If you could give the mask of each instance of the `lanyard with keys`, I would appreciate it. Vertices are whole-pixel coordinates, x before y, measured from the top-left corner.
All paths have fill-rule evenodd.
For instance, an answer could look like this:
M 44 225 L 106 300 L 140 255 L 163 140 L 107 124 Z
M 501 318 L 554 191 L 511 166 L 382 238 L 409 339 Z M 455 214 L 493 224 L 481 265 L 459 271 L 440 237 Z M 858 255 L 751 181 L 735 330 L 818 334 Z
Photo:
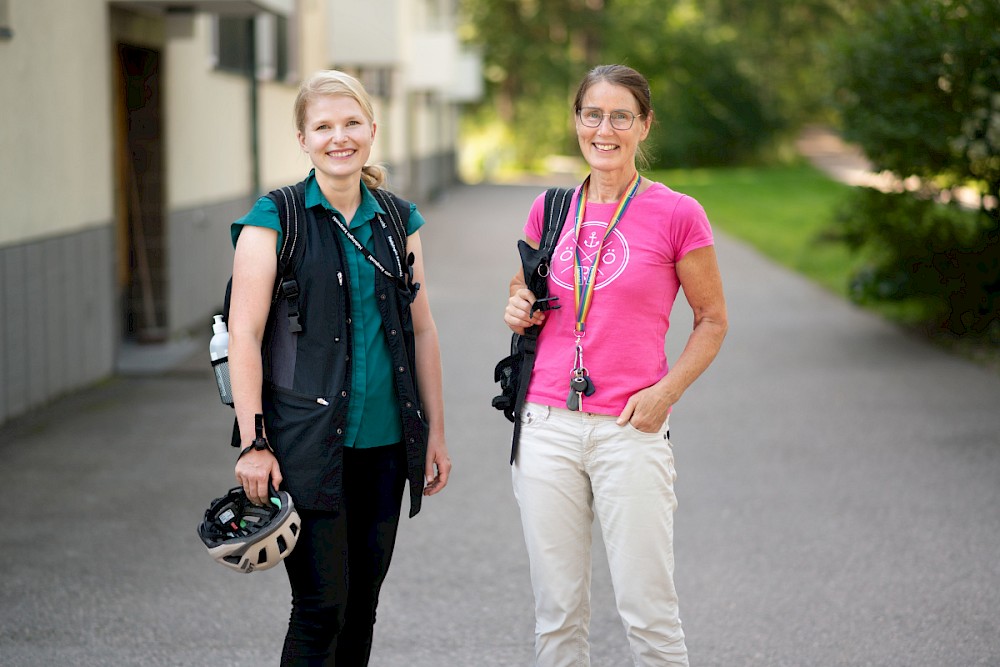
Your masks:
M 590 176 L 583 183 L 577 203 L 575 230 L 574 275 L 575 332 L 576 339 L 575 344 L 574 367 L 571 373 L 570 390 L 567 400 L 567 408 L 574 411 L 582 410 L 583 398 L 593 395 L 596 389 L 583 361 L 583 341 L 586 331 L 586 319 L 591 307 L 597 280 L 598 267 L 604 242 L 616 228 L 637 191 L 641 178 L 637 172 L 624 193 L 593 254 L 594 260 L 588 269 L 583 264 L 580 247 L 580 237 L 583 227 Z

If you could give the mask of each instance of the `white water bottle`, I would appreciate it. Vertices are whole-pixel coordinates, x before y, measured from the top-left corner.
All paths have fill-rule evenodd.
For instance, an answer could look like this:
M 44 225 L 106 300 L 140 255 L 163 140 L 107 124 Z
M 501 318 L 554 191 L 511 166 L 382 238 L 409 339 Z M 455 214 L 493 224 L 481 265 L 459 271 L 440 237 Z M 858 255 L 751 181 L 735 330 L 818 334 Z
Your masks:
M 228 357 L 228 348 L 229 338 L 228 329 L 222 315 L 214 315 L 213 333 L 209 348 L 212 367 L 213 367 L 221 399 L 224 404 L 232 407 L 234 403 L 231 387 Z

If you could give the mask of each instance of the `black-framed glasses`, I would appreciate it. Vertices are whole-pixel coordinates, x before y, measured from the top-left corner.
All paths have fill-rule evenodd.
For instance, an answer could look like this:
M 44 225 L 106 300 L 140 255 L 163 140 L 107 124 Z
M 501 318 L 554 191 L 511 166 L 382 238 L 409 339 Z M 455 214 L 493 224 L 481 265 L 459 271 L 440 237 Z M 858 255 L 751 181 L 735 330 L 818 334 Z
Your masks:
M 578 115 L 582 124 L 587 127 L 595 128 L 600 126 L 604 118 L 609 116 L 611 125 L 615 130 L 627 130 L 631 128 L 636 117 L 642 117 L 642 114 L 635 114 L 628 110 L 624 110 L 620 109 L 605 113 L 602 109 L 594 107 L 583 107 L 578 111 Z

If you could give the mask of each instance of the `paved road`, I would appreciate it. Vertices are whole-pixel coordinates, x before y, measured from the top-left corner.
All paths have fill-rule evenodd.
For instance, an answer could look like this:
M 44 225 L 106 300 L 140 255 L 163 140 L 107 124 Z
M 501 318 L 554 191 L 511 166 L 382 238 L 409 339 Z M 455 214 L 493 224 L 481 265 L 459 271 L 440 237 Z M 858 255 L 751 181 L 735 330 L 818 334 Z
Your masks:
M 731 313 L 731 332 L 719 360 L 678 405 L 671 423 L 678 465 L 677 578 L 693 664 L 702 667 L 860 666 L 957 667 L 1000 664 L 1000 377 L 926 345 L 769 263 L 739 243 L 720 236 L 718 246 Z M 224 570 L 205 555 L 194 529 L 206 503 L 231 483 L 228 414 L 220 404 L 201 354 L 165 374 L 120 378 L 74 396 L 0 431 L 0 467 L 6 512 L 0 524 L 0 666 L 134 666 L 274 666 L 287 615 L 289 593 L 281 569 L 245 577 Z M 373 667 L 512 667 L 530 665 L 532 620 L 527 568 L 507 467 L 508 425 L 489 405 L 493 364 L 508 344 L 499 316 L 522 218 L 538 186 L 459 187 L 425 210 L 429 289 L 444 348 L 448 435 L 456 469 L 447 493 L 427 501 L 424 513 L 402 525 L 396 559 L 383 594 Z M 594 667 L 629 665 L 621 624 L 615 616 L 605 562 L 596 558 L 593 640 Z M 676 357 L 691 318 L 678 311 L 669 348 Z

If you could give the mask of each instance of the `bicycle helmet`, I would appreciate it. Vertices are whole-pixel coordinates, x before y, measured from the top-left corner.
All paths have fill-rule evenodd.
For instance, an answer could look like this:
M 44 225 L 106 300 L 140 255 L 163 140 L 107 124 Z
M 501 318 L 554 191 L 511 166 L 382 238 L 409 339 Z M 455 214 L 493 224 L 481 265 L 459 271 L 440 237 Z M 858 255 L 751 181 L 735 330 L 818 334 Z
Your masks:
M 249 501 L 242 487 L 234 487 L 224 496 L 212 501 L 198 529 L 198 534 L 212 557 L 222 564 L 238 572 L 247 573 L 274 567 L 291 552 L 297 541 L 301 526 L 301 522 L 291 497 L 287 492 L 271 489 L 269 493 L 271 504 L 265 507 L 255 505 Z

